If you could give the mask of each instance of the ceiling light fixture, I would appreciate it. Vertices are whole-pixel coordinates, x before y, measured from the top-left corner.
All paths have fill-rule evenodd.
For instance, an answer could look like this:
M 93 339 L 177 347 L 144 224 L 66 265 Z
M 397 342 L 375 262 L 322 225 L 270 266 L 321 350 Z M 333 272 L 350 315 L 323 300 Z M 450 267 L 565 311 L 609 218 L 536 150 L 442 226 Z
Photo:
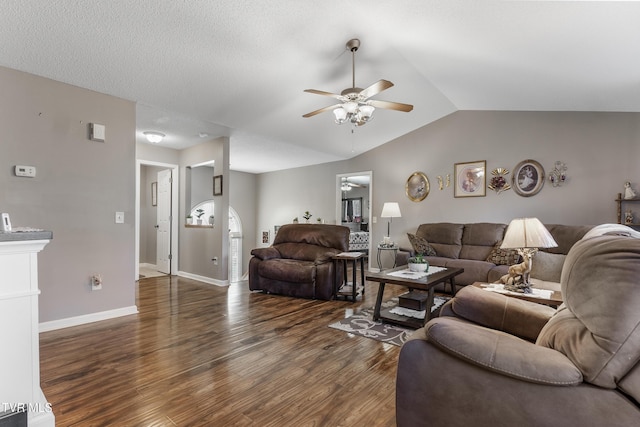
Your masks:
M 380 80 L 368 87 L 364 89 L 359 88 L 355 86 L 355 53 L 360 46 L 360 42 L 357 38 L 347 41 L 346 48 L 352 52 L 352 87 L 344 90 L 339 95 L 333 93 L 311 89 L 304 90 L 305 92 L 328 96 L 339 100 L 341 103 L 319 109 L 302 116 L 306 118 L 311 117 L 322 112 L 332 110 L 334 114 L 336 124 L 342 124 L 348 122 L 356 126 L 362 126 L 371 120 L 376 107 L 379 108 L 408 112 L 414 109 L 412 105 L 393 102 L 369 99 L 373 96 L 393 86 L 392 82 L 385 80 Z
M 153 131 L 145 131 L 143 133 L 148 141 L 148 142 L 153 143 L 157 143 L 161 142 L 166 135 L 162 133 Z

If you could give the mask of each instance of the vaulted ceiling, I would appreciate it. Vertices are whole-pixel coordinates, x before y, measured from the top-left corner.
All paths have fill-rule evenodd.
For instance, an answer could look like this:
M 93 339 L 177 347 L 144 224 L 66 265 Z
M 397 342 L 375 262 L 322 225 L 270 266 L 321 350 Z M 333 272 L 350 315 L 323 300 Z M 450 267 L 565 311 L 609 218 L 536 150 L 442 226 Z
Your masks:
M 640 111 L 640 2 L 627 2 L 432 0 L 367 1 L 363 0 L 278 0 L 263 2 L 243 0 L 82 0 L 5 0 L 0 3 L 0 65 L 137 102 L 137 139 L 143 143 L 142 131 L 152 130 L 167 134 L 162 146 L 181 148 L 220 136 L 229 136 L 231 169 L 256 173 L 351 158 L 458 110 Z M 333 99 L 303 92 L 310 88 L 337 93 L 351 86 L 351 55 L 344 46 L 350 38 L 359 38 L 362 44 L 356 55 L 355 85 L 363 88 L 384 77 L 396 85 L 373 98 L 415 105 L 411 113 L 377 109 L 373 121 L 352 131 L 349 125 L 335 125 L 331 111 L 306 119 L 301 115 L 334 103 Z

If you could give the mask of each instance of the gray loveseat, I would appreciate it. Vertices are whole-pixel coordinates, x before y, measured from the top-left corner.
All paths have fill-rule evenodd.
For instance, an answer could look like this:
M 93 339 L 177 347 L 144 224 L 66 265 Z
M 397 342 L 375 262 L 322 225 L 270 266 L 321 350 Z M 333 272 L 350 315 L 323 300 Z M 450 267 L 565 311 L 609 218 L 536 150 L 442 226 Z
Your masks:
M 455 278 L 457 287 L 469 285 L 475 282 L 497 282 L 508 270 L 509 263 L 500 264 L 499 248 L 508 224 L 494 223 L 462 223 L 422 223 L 415 233 L 416 237 L 426 240 L 435 251 L 436 255 L 426 257 L 431 265 L 443 267 L 463 267 L 465 272 Z M 534 286 L 545 289 L 560 290 L 560 274 L 566 255 L 574 244 L 582 238 L 593 226 L 547 224 L 546 227 L 559 245 L 554 248 L 543 249 L 533 258 L 531 275 Z M 397 265 L 407 264 L 407 259 L 415 253 L 414 249 L 402 247 L 397 256 Z

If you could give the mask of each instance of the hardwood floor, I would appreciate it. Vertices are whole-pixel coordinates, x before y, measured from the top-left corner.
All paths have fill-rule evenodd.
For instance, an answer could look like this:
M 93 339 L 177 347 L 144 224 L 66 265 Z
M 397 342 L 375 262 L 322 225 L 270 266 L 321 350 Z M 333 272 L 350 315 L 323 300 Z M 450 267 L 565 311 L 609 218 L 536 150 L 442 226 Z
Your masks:
M 175 276 L 141 279 L 137 285 L 139 314 L 40 334 L 41 376 L 42 388 L 54 411 L 56 426 L 395 426 L 395 381 L 398 347 L 328 328 L 328 324 L 351 314 L 354 309 L 374 305 L 378 285 L 368 282 L 364 302 L 306 300 L 249 292 L 245 282 L 222 288 Z M 403 290 L 394 285 L 386 297 Z

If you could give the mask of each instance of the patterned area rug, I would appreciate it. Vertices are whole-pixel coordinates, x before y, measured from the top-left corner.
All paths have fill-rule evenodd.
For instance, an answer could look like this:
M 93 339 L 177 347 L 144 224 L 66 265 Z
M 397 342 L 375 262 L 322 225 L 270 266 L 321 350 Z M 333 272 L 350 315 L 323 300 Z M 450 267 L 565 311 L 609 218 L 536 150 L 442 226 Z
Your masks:
M 402 346 L 409 336 L 415 330 L 373 320 L 373 307 L 363 309 L 349 317 L 328 325 L 329 327 L 364 337 L 398 346 Z M 438 308 L 451 298 L 445 297 L 435 296 L 432 311 Z M 398 305 L 398 298 L 394 297 L 389 301 L 383 303 L 381 308 L 390 308 Z

